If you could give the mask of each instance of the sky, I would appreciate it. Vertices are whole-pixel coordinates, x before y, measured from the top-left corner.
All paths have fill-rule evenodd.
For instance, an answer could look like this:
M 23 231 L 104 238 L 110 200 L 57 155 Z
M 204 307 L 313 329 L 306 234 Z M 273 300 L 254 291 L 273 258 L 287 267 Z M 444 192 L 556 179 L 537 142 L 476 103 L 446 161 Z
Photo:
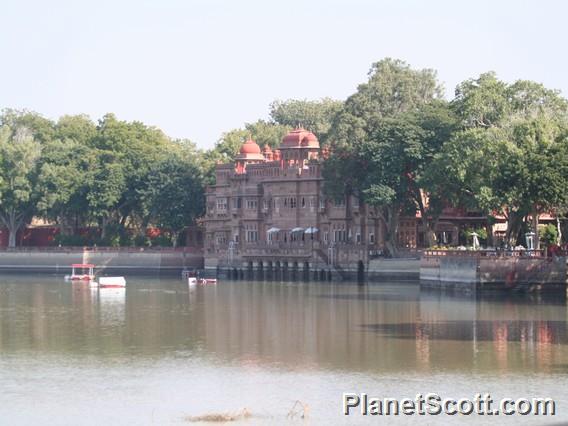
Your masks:
M 201 148 L 211 148 L 222 133 L 256 120 L 269 118 L 269 104 L 276 99 L 318 99 L 324 97 L 346 99 L 366 78 L 371 64 L 385 57 L 400 58 L 416 68 L 434 68 L 450 99 L 457 83 L 493 69 L 502 80 L 531 79 L 568 94 L 568 58 L 566 54 L 568 1 L 479 0 L 472 1 L 412 0 L 273 0 L 96 0 L 2 0 L 0 11 L 0 107 L 32 110 L 52 119 L 68 114 L 86 113 L 95 121 L 110 111 L 125 120 L 137 120 L 160 128 L 171 137 L 192 139 Z

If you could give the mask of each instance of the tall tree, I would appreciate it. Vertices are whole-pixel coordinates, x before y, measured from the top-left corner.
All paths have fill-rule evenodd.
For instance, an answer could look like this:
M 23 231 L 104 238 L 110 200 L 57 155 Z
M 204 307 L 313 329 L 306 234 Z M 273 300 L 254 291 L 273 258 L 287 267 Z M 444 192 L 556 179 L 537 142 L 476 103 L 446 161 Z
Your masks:
M 33 136 L 30 129 L 12 121 L 11 126 L 4 124 L 0 129 L 0 219 L 9 232 L 9 247 L 16 247 L 16 234 L 35 215 L 38 196 L 37 191 L 37 177 L 39 173 L 39 165 L 41 153 L 41 144 Z
M 421 206 L 425 209 L 420 188 L 417 184 L 426 164 L 443 143 L 454 124 L 446 105 L 440 101 L 442 89 L 433 70 L 414 70 L 405 62 L 387 58 L 372 65 L 368 81 L 358 86 L 357 92 L 348 98 L 333 124 L 330 137 L 333 152 L 330 160 L 325 163 L 324 172 L 327 193 L 334 197 L 343 197 L 345 193 L 357 195 L 376 210 L 387 230 L 386 244 L 391 253 L 396 254 L 398 247 L 397 236 L 399 217 L 403 211 L 412 212 Z
M 186 147 L 181 146 L 172 148 L 169 153 L 158 162 L 152 165 L 147 187 L 139 193 L 152 221 L 159 227 L 170 231 L 173 245 L 176 246 L 181 232 L 189 225 L 194 224 L 196 219 L 202 215 L 204 210 L 204 191 L 202 171 L 196 161 L 195 152 Z
M 458 86 L 452 106 L 461 120 L 464 130 L 456 135 L 454 143 L 448 145 L 440 158 L 460 173 L 448 173 L 448 179 L 454 180 L 456 191 L 466 191 L 482 210 L 490 214 L 503 214 L 507 219 L 506 241 L 510 245 L 516 245 L 522 225 L 530 216 L 534 232 L 538 233 L 538 215 L 545 209 L 553 209 L 563 202 L 562 190 L 557 191 L 564 183 L 562 178 L 564 167 L 562 153 L 564 149 L 564 137 L 568 114 L 568 103 L 557 91 L 548 89 L 538 83 L 522 80 L 509 84 L 498 80 L 494 73 L 484 73 L 479 78 L 465 81 Z M 469 157 L 465 155 L 472 141 L 480 143 L 483 148 Z M 479 157 L 480 152 L 490 152 L 491 156 Z M 469 176 L 467 181 L 460 176 Z

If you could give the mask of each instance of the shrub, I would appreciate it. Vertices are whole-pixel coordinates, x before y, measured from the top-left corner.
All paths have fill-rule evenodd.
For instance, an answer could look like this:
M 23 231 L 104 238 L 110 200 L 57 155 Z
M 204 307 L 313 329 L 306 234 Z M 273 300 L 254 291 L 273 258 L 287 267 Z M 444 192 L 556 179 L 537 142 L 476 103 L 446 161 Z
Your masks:
M 83 246 L 88 245 L 87 237 L 80 235 L 67 235 L 57 234 L 54 238 L 54 244 L 64 246 Z
M 552 224 L 548 224 L 548 225 L 540 227 L 539 232 L 539 236 L 541 243 L 547 245 L 556 244 L 558 239 L 558 231 L 556 227 Z

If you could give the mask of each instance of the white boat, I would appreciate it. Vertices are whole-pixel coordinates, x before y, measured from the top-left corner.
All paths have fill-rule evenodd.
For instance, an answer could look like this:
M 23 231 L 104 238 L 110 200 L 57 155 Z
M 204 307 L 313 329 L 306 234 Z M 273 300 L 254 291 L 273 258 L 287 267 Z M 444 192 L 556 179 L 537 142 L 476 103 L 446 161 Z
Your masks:
M 125 278 L 121 276 L 119 277 L 100 277 L 99 280 L 98 285 L 99 283 L 99 288 L 124 288 L 126 284 Z

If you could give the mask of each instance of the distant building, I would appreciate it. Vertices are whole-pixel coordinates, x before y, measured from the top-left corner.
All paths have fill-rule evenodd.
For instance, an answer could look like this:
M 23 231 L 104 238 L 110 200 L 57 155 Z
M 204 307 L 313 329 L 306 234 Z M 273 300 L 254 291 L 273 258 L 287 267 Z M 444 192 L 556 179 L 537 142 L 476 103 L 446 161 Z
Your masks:
M 381 255 L 385 248 L 385 229 L 373 208 L 368 208 L 355 197 L 349 196 L 337 201 L 326 199 L 323 192 L 322 163 L 327 154 L 320 146 L 316 135 L 298 127 L 284 137 L 279 148 L 273 151 L 268 145 L 262 148 L 250 138 L 243 144 L 233 163 L 216 165 L 216 184 L 207 188 L 206 194 L 205 235 L 205 264 L 209 269 L 231 265 L 254 265 L 255 269 L 278 264 L 312 267 L 332 263 L 351 265 L 360 261 L 366 263 L 370 257 Z M 447 208 L 436 225 L 437 244 L 452 245 L 465 244 L 462 231 L 467 227 L 481 227 L 486 225 L 486 217 L 477 212 L 454 208 Z M 425 238 L 421 228 L 421 219 L 418 213 L 411 217 L 401 217 L 397 239 L 401 248 L 416 249 L 425 245 Z M 501 232 L 504 224 L 497 223 L 494 230 Z

